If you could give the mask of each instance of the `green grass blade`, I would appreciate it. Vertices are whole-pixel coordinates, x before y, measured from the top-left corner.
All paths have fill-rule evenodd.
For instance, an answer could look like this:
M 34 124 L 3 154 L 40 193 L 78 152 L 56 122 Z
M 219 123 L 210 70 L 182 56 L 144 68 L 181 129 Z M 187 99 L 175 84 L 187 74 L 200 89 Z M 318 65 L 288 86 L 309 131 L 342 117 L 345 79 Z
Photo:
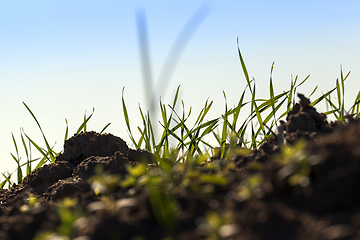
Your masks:
M 46 162 L 47 159 L 48 161 L 48 157 L 46 156 L 42 157 L 41 159 L 35 168 L 36 169 L 37 169 L 43 166 Z
M 17 182 L 19 185 L 22 181 L 22 170 L 20 164 L 20 158 L 19 156 L 17 144 L 14 136 L 11 132 L 13 141 L 16 151 L 16 153 L 17 157 L 16 157 L 11 153 L 10 153 L 12 157 L 15 161 L 17 164 Z
M 336 113 L 336 112 L 340 110 L 338 109 L 334 109 L 334 110 L 323 112 L 323 114 L 328 115 Z
M 275 120 L 275 124 L 276 123 L 275 108 L 275 102 L 274 91 L 272 79 L 272 74 L 274 65 L 274 61 L 271 68 L 270 77 L 270 99 L 272 110 L 273 116 Z
M 261 124 L 263 121 L 259 110 L 256 103 L 255 98 L 255 85 L 254 83 L 253 94 L 253 98 L 252 103 L 253 101 L 254 108 L 258 122 L 260 125 L 260 127 L 265 134 L 265 126 L 264 128 L 263 124 Z
M 318 87 L 317 85 L 310 94 L 308 98 L 310 98 L 316 91 Z
M 64 139 L 64 143 L 68 138 L 68 122 L 66 118 L 65 117 L 66 127 Z
M 307 75 L 302 82 L 301 82 L 295 87 L 297 88 L 303 84 L 309 79 L 310 75 Z
M 107 123 L 109 124 L 106 124 L 100 132 L 101 135 L 107 128 L 111 123 Z
M 22 168 L 21 170 L 19 159 L 18 159 L 11 153 L 10 153 L 12 157 L 15 161 L 17 164 L 17 181 L 19 185 L 22 181 Z
M 242 108 L 244 106 L 243 102 L 245 93 L 245 90 L 244 90 L 235 109 L 234 110 L 233 121 L 232 125 L 235 130 L 236 128 L 236 124 Z
M 7 177 L 3 172 L 2 175 L 3 175 L 5 179 L 5 184 L 7 182 L 8 183 L 8 187 L 10 190 L 12 183 L 10 179 L 11 179 L 11 175 L 9 172 L 7 173 L 8 175 Z
M 85 111 L 83 119 L 84 121 L 83 122 L 82 129 L 83 127 L 83 132 L 86 132 L 87 130 L 87 123 L 86 118 L 87 120 L 86 115 L 86 111 Z
M 27 159 L 29 159 L 29 155 L 28 148 L 27 147 L 22 133 L 20 131 L 20 134 L 22 142 L 25 152 Z
M 38 121 L 33 113 L 30 109 L 25 103 L 24 101 L 23 103 L 36 122 L 41 132 L 47 148 L 48 150 L 49 155 L 52 162 L 55 162 L 55 157 L 52 152 L 49 144 L 41 127 Z
M 237 38 L 238 53 L 242 69 L 246 80 L 250 90 L 251 92 L 250 84 L 250 80 L 248 72 L 244 61 L 239 47 L 239 38 Z
M 15 161 L 19 162 L 18 161 L 20 160 L 19 157 L 17 144 L 15 139 L 13 133 L 11 133 L 13 142 L 14 144 L 17 156 L 17 158 L 15 158 Z
M 336 90 L 336 87 L 335 87 L 329 91 L 318 98 L 316 100 L 312 101 L 310 105 L 313 106 L 314 106 L 320 102 L 325 98 L 331 94 L 332 92 Z
M 50 162 L 51 162 L 51 159 L 47 156 L 49 155 L 48 152 L 46 154 L 43 149 L 36 144 L 28 135 L 24 133 L 26 137 L 31 143 L 43 156 L 45 158 Z
M 90 117 L 86 117 L 86 111 L 84 114 L 84 120 L 82 124 L 81 124 L 76 132 L 76 134 L 79 134 L 81 131 L 86 132 L 87 128 L 87 123 L 93 115 L 95 109 L 93 107 L 93 109 L 92 113 L 88 116 Z
M 294 93 L 293 93 L 295 85 L 296 84 L 292 81 L 294 80 L 291 80 L 291 83 L 288 97 L 287 98 L 288 102 L 287 100 L 287 112 L 289 112 L 291 110 L 292 106 L 291 107 L 292 103 L 292 98 Z
M 354 103 L 350 109 L 351 115 L 354 115 L 355 114 L 355 110 L 357 114 L 359 114 L 359 110 L 360 96 L 360 91 L 359 91 L 355 99 Z
M 25 142 L 22 132 L 20 134 L 22 142 L 25 152 L 27 160 L 26 163 L 26 175 L 27 175 L 32 171 L 31 166 L 31 146 L 29 142 L 29 151 L 28 149 Z M 20 130 L 23 131 L 23 129 Z
M 123 113 L 124 117 L 128 132 L 130 138 L 132 142 L 135 146 L 136 149 L 139 149 L 140 147 L 136 141 L 135 140 L 131 131 L 129 118 L 127 109 L 125 104 L 124 95 L 124 91 L 125 87 L 123 87 L 122 92 L 122 101 Z
M 341 83 L 342 95 L 341 110 L 341 118 L 343 122 L 345 119 L 345 111 L 344 107 L 345 108 L 344 104 L 345 98 L 345 93 L 344 95 L 345 89 L 344 85 L 345 79 L 343 75 L 342 66 L 341 69 Z M 348 72 L 348 74 L 347 77 L 349 74 Z
M 341 90 L 340 85 L 338 79 L 336 81 L 337 99 L 338 97 L 338 108 L 341 109 L 341 104 L 342 106 L 341 101 L 341 92 L 340 94 Z M 339 118 L 341 119 L 339 119 L 341 122 L 342 118 L 342 114 L 340 109 L 340 114 Z
M 213 103 L 213 101 L 210 102 L 208 106 L 208 103 L 207 105 L 208 101 L 206 101 L 205 104 L 204 108 L 203 108 L 198 116 L 197 121 L 196 119 L 195 125 L 201 123 L 209 111 Z
M 149 139 L 150 139 L 152 144 L 152 148 L 154 149 L 156 145 L 155 136 L 152 123 L 151 120 L 150 114 L 148 111 L 147 122 L 148 129 Z
M 256 149 L 256 137 L 254 129 L 253 122 L 251 122 L 251 138 L 252 140 L 251 145 L 251 149 Z
M 224 158 L 226 143 L 227 132 L 228 114 L 227 101 L 225 92 L 223 91 L 224 98 L 225 102 L 225 112 L 222 116 L 223 120 L 223 124 L 221 138 L 221 158 Z
M 7 180 L 4 180 L 4 181 L 0 183 L 0 189 L 3 189 L 5 184 L 6 184 Z

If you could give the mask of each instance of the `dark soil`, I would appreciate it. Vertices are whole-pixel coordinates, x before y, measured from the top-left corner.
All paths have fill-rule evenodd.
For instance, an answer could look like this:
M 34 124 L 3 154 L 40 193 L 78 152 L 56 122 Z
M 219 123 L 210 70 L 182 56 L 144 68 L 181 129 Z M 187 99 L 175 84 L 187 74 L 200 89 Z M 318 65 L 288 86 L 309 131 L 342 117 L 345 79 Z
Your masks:
M 225 186 L 215 186 L 209 196 L 186 188 L 175 194 L 177 205 L 175 239 L 206 239 L 210 234 L 204 228 L 204 217 L 210 210 L 216 212 L 219 216 L 231 212 L 233 219 L 232 224 L 225 225 L 219 232 L 220 238 L 227 239 L 307 239 L 360 239 L 360 120 L 349 118 L 347 123 L 328 122 L 325 115 L 317 112 L 303 95 L 299 94 L 300 100 L 278 128 L 278 132 L 259 148 L 246 155 L 232 156 L 230 160 L 235 162 L 236 168 L 233 173 L 235 177 Z M 74 136 L 65 142 L 63 153 L 58 156 L 55 163 L 45 165 L 29 174 L 20 185 L 15 185 L 10 189 L 0 189 L 0 239 L 17 240 L 32 239 L 42 231 L 54 231 L 62 223 L 57 210 L 60 200 L 67 198 L 77 199 L 77 205 L 72 212 L 81 211 L 85 217 L 80 219 L 72 235 L 72 239 L 131 239 L 136 236 L 145 239 L 162 239 L 167 236 L 162 225 L 158 223 L 149 198 L 149 192 L 145 189 L 115 187 L 111 197 L 120 206 L 113 211 L 109 211 L 99 205 L 99 198 L 91 188 L 89 180 L 94 174 L 97 165 L 102 165 L 105 173 L 118 175 L 124 178 L 127 174 L 127 165 L 135 166 L 139 162 L 148 162 L 150 167 L 154 167 L 152 154 L 144 150 L 129 149 L 126 143 L 121 138 L 108 134 L 100 134 L 93 132 L 86 132 Z M 299 139 L 306 139 L 307 143 L 305 152 L 311 161 L 307 184 L 290 185 L 288 181 L 292 171 L 272 159 L 281 152 L 285 142 L 289 144 L 296 144 Z M 262 175 L 264 179 L 255 196 L 248 199 L 239 197 L 239 185 L 248 176 L 255 173 Z M 40 205 L 25 211 L 23 207 L 29 194 L 41 199 Z M 246 167 L 255 162 L 260 163 L 264 166 L 256 170 Z M 220 164 L 225 161 L 214 154 L 212 161 Z

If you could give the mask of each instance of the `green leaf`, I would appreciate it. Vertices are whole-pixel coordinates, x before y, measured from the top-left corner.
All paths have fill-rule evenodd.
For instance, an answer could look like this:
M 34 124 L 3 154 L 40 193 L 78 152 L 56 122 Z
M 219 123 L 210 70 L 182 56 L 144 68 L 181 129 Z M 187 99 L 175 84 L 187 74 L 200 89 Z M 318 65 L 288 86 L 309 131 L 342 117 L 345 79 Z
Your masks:
M 66 127 L 64 139 L 64 143 L 68 138 L 68 122 L 66 118 L 65 117 Z
M 33 113 L 30 109 L 25 103 L 24 101 L 23 103 L 36 122 L 41 132 L 45 142 L 46 146 L 48 150 L 49 155 L 51 160 L 51 162 L 55 162 L 55 157 L 52 152 L 49 144 L 41 127 L 38 121 Z
M 50 163 L 51 161 L 52 160 L 48 157 L 49 153 L 50 152 L 45 153 L 43 149 L 36 144 L 28 135 L 24 133 L 27 138 L 34 147 L 42 154 L 45 159 L 47 159 Z
M 223 186 L 227 185 L 228 182 L 226 178 L 222 176 L 218 175 L 211 175 L 207 174 L 205 175 L 201 175 L 200 177 L 200 181 L 203 183 L 209 183 Z
M 240 61 L 244 75 L 248 85 L 250 88 L 250 82 L 249 75 L 247 69 L 245 65 L 245 63 L 243 59 L 242 55 L 240 51 L 239 44 L 239 38 L 237 38 L 238 52 Z M 251 92 L 251 87 L 250 90 Z
M 108 124 L 104 126 L 104 127 L 100 132 L 101 135 L 111 123 L 108 123 Z
M 90 113 L 89 117 L 86 118 L 86 111 L 84 114 L 84 120 L 82 124 L 81 124 L 76 132 L 76 134 L 79 134 L 83 129 L 83 132 L 87 132 L 86 131 L 87 122 L 89 121 L 93 114 L 95 109 L 93 107 L 93 110 L 91 114 Z

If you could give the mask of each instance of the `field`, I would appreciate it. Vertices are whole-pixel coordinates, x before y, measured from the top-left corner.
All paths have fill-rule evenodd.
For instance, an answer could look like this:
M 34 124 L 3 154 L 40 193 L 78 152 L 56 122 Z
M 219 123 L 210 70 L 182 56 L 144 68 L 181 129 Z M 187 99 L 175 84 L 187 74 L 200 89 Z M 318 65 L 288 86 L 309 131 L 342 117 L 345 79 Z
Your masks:
M 0 239 L 33 239 L 37 240 L 54 239 L 274 239 L 360 239 L 360 190 L 360 139 L 360 90 L 352 106 L 344 108 L 344 86 L 349 73 L 344 76 L 342 70 L 334 88 L 317 99 L 311 99 L 314 92 L 307 97 L 297 92 L 297 88 L 309 79 L 293 80 L 290 89 L 275 96 L 271 76 L 269 85 L 270 99 L 256 98 L 256 85 L 249 77 L 239 49 L 239 57 L 247 83 L 246 89 L 240 94 L 237 106 L 228 109 L 225 92 L 225 111 L 217 119 L 205 120 L 212 103 L 207 101 L 191 127 L 187 121 L 192 111 L 175 112 L 175 107 L 179 104 L 178 89 L 171 105 L 160 104 L 162 133 L 158 139 L 154 133 L 151 114 L 140 109 L 143 126 L 137 128 L 141 137 L 135 140 L 124 97 L 122 99 L 124 117 L 134 149 L 129 148 L 127 143 L 121 138 L 105 132 L 108 124 L 98 133 L 87 130 L 87 124 L 92 115 L 84 117 L 84 122 L 70 139 L 66 129 L 63 152 L 54 152 L 43 134 L 46 145 L 42 147 L 24 133 L 19 144 L 13 136 L 16 153 L 12 155 L 18 166 L 16 173 L 17 183 L 11 183 L 11 173 L 2 173 L 5 180 L 0 183 Z M 315 106 L 324 101 L 330 109 L 324 113 L 317 112 Z M 18 150 L 21 146 L 25 149 L 27 162 L 21 164 Z M 29 150 L 29 144 L 40 154 L 40 158 L 32 159 Z M 237 121 L 246 108 L 250 113 L 244 122 Z M 211 145 L 203 139 L 212 135 L 216 140 L 216 145 Z M 24 104 L 42 132 L 40 124 L 29 107 Z M 326 119 L 331 115 L 337 120 L 331 122 Z M 245 98 L 246 91 L 250 93 L 250 99 Z

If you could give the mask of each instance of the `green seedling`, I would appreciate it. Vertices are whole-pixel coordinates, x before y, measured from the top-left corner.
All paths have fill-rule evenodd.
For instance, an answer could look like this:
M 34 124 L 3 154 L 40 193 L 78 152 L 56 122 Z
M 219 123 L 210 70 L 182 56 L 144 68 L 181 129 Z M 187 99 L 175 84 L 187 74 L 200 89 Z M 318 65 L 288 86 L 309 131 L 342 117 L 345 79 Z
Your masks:
M 263 175 L 259 173 L 255 174 L 251 174 L 247 176 L 244 180 L 242 180 L 238 187 L 238 194 L 237 196 L 240 201 L 242 201 L 250 199 L 258 199 L 263 197 L 264 193 L 262 186 L 263 180 L 264 182 Z M 258 165 L 256 166 L 251 166 L 254 167 L 262 167 Z
M 68 240 L 72 239 L 74 233 L 80 220 L 84 221 L 84 217 L 82 212 L 77 208 L 77 199 L 65 198 L 58 202 L 55 210 L 61 224 L 55 228 L 57 229 L 44 231 L 39 231 L 34 238 L 34 240 L 48 240 L 55 239 Z
M 280 154 L 275 155 L 273 160 L 283 166 L 277 174 L 278 179 L 287 179 L 289 185 L 294 186 L 299 185 L 303 187 L 307 187 L 310 183 L 310 177 L 311 170 L 313 165 L 319 164 L 322 160 L 314 156 L 309 156 L 304 149 L 308 143 L 304 140 L 298 140 L 295 145 L 286 144 L 283 147 Z
M 24 129 L 20 128 L 20 134 L 22 145 L 24 149 L 26 157 L 26 162 L 21 164 L 20 165 L 21 158 L 19 154 L 19 148 L 13 133 L 12 134 L 12 138 L 15 149 L 16 154 L 10 153 L 12 158 L 17 164 L 17 169 L 13 172 L 17 171 L 17 184 L 20 184 L 25 176 L 27 176 L 30 172 L 42 166 L 47 163 L 51 162 L 55 162 L 55 158 L 61 153 L 53 150 L 54 146 L 50 147 L 47 139 L 42 129 L 40 124 L 35 115 L 27 105 L 23 102 L 24 105 L 35 121 L 40 130 L 44 140 L 46 148 L 42 147 L 34 141 L 25 133 Z M 93 111 L 87 118 L 86 111 L 84 115 L 84 120 L 75 133 L 75 134 L 79 134 L 81 132 L 86 131 L 88 122 L 94 113 L 94 108 Z M 0 183 L 0 188 L 4 187 L 7 182 L 9 187 L 13 184 L 11 180 L 12 173 L 8 173 L 8 177 L 3 173 L 5 180 Z M 42 157 L 34 158 L 32 156 L 32 147 L 34 147 Z M 68 123 L 65 118 L 66 125 L 64 141 L 68 139 Z M 109 122 L 101 131 L 100 133 L 104 132 L 110 124 Z M 26 166 L 26 173 L 24 176 L 22 168 Z M 34 162 L 38 162 L 34 169 L 32 167 Z
M 57 212 L 58 215 L 61 223 L 59 227 L 57 228 L 57 232 L 61 235 L 71 237 L 75 229 L 74 222 L 81 217 L 82 217 L 82 214 L 76 206 L 77 206 L 77 199 L 74 199 L 66 198 L 64 199 L 58 203 Z
M 214 211 L 209 211 L 205 213 L 205 218 L 201 219 L 198 219 L 199 224 L 198 227 L 199 231 L 204 234 L 207 240 L 211 240 L 226 239 L 237 233 L 239 230 L 239 226 L 238 226 L 234 224 L 233 223 L 234 216 L 230 213 L 219 214 Z
M 120 181 L 120 186 L 124 188 L 136 186 L 134 187 L 140 187 L 144 184 L 143 183 L 147 181 L 145 175 L 147 172 L 147 168 L 145 164 L 138 164 L 134 166 L 135 167 L 129 165 L 127 166 L 127 170 L 129 174 L 124 179 Z
M 97 196 L 103 195 L 108 196 L 106 195 L 111 195 L 116 187 L 118 186 L 121 179 L 122 178 L 118 175 L 114 174 L 108 174 L 103 171 L 103 166 L 98 164 L 95 168 L 95 175 L 90 178 L 91 188 Z
M 29 194 L 26 200 L 26 204 L 21 206 L 20 209 L 21 212 L 28 212 L 34 209 L 36 209 L 40 207 L 43 200 L 40 198 L 36 198 L 36 196 L 32 194 Z
M 170 171 L 165 168 L 160 168 L 155 166 L 149 169 L 143 164 L 138 164 L 133 167 L 129 165 L 127 168 L 129 173 L 127 177 L 119 183 L 121 187 L 134 187 L 138 189 L 144 189 L 149 192 L 149 198 L 152 209 L 155 216 L 159 225 L 163 227 L 165 233 L 170 236 L 174 236 L 176 231 L 176 220 L 175 216 L 177 205 L 172 192 L 174 188 L 175 184 L 171 171 L 172 170 L 170 167 Z

